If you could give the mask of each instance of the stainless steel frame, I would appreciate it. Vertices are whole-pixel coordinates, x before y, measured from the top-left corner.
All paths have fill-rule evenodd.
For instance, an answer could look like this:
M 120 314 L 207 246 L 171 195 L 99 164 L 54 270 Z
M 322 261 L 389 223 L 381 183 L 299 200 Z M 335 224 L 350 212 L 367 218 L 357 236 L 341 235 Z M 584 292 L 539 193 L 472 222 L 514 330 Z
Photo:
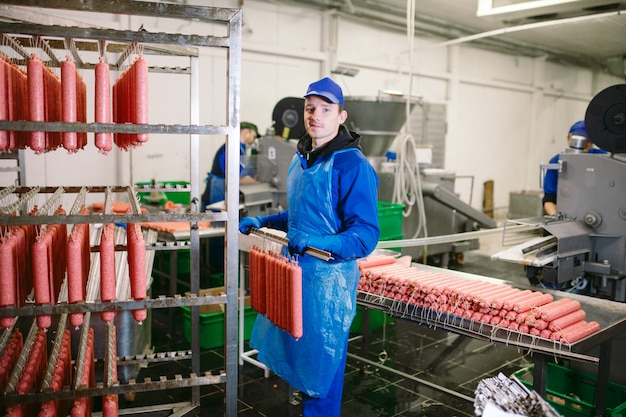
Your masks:
M 190 223 L 191 271 L 191 295 L 131 301 L 84 303 L 2 309 L 1 316 L 49 314 L 62 315 L 78 311 L 87 313 L 116 309 L 191 307 L 191 351 L 174 354 L 158 353 L 149 357 L 135 358 L 130 361 L 153 361 L 191 359 L 191 372 L 188 377 L 164 376 L 158 381 L 133 382 L 125 385 L 108 384 L 104 387 L 71 389 L 57 393 L 41 392 L 19 396 L 13 394 L 0 397 L 0 404 L 74 398 L 82 396 L 161 390 L 186 387 L 191 387 L 191 405 L 176 404 L 169 410 L 182 415 L 199 406 L 201 385 L 225 383 L 225 415 L 237 415 L 237 346 L 238 238 L 239 185 L 238 178 L 239 154 L 239 121 L 242 16 L 240 9 L 195 6 L 128 0 L 114 0 L 103 2 L 86 2 L 79 0 L 0 1 L 7 11 L 7 19 L 0 22 L 0 33 L 4 39 L 27 36 L 37 40 L 44 50 L 53 51 L 58 38 L 65 39 L 62 46 L 79 55 L 73 39 L 81 39 L 86 49 L 106 54 L 108 46 L 122 55 L 116 66 L 121 67 L 128 56 L 125 52 L 139 43 L 150 53 L 190 57 L 189 68 L 151 68 L 150 72 L 162 72 L 190 75 L 191 107 L 189 126 L 169 125 L 126 125 L 87 123 L 0 121 L 1 130 L 149 133 L 189 134 L 191 140 L 190 151 L 190 178 L 191 212 L 186 214 L 140 214 L 89 216 L 68 215 L 60 219 L 56 215 L 53 222 L 66 224 L 93 223 L 181 221 Z M 189 35 L 174 33 L 155 33 L 145 30 L 136 31 L 48 24 L 33 23 L 28 14 L 10 6 L 30 7 L 84 12 L 194 20 L 227 26 L 227 36 Z M 227 124 L 223 126 L 199 126 L 199 74 L 198 49 L 204 47 L 228 48 Z M 199 135 L 227 135 L 227 210 L 221 213 L 203 213 L 199 206 L 201 187 L 199 179 Z M 199 297 L 199 242 L 198 221 L 226 221 L 226 268 L 225 273 L 226 293 L 221 296 Z M 207 304 L 225 304 L 225 371 L 219 375 L 202 374 L 200 367 L 199 306 Z M 51 216 L 0 216 L 0 225 L 31 224 L 45 224 L 52 221 Z M 16 41 L 6 43 L 16 45 L 17 64 L 24 63 L 29 57 Z M 76 55 L 74 59 L 78 68 L 93 68 L 94 64 L 87 63 Z M 105 192 L 105 187 L 89 187 L 89 192 Z M 55 191 L 38 188 L 33 194 Z M 53 59 L 45 64 L 53 66 L 60 64 Z M 132 408 L 119 414 L 132 413 Z M 162 249 L 156 245 L 147 249 Z M 118 364 L 126 359 L 116 358 Z M 31 190 L 14 190 L 18 193 Z

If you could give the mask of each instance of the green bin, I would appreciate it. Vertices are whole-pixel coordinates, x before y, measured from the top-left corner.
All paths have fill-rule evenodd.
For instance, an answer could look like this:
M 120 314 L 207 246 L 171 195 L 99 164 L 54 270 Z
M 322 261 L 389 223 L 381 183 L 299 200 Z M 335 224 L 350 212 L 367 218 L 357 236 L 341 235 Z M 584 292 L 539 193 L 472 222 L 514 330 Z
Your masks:
M 590 417 L 594 415 L 597 378 L 593 376 L 580 372 L 549 362 L 547 366 L 546 393 L 546 399 L 558 413 L 566 417 Z M 608 383 L 606 399 L 607 416 L 620 417 L 625 416 L 626 404 L 626 387 L 613 383 Z M 513 373 L 528 389 L 533 389 L 533 366 L 529 366 Z
M 176 204 L 189 205 L 190 203 L 190 191 L 164 191 L 158 204 L 163 204 L 168 201 L 170 201 Z M 162 181 L 154 183 L 157 187 L 167 187 L 174 188 L 178 186 L 182 188 L 189 187 L 190 183 L 186 181 Z M 149 203 L 155 203 L 150 198 L 151 192 L 139 192 L 138 194 L 139 198 L 144 200 Z M 138 182 L 135 186 L 144 187 L 151 187 L 154 182 Z
M 378 201 L 378 217 L 381 234 L 379 240 L 381 241 L 402 239 L 402 225 L 404 205 L 387 202 L 382 202 Z

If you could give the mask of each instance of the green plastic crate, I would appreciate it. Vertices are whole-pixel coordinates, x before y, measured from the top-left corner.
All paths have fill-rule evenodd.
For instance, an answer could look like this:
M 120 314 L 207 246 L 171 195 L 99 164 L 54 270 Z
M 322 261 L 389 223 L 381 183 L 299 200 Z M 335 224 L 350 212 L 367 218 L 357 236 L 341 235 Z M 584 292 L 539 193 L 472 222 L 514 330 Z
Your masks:
M 403 217 L 402 213 L 405 205 L 386 202 L 378 202 L 378 215 L 379 225 L 381 233 L 379 241 L 402 239 L 402 223 Z
M 176 270 L 177 274 L 182 275 L 190 274 L 190 248 L 182 248 L 177 250 L 175 255 L 176 257 Z M 154 268 L 164 273 L 169 274 L 170 264 L 170 251 L 155 251 L 155 257 Z
M 379 310 L 369 309 L 369 327 L 370 331 L 378 329 L 383 327 L 385 323 L 389 324 L 391 322 L 396 320 L 387 316 L 387 314 Z M 357 305 L 357 312 L 353 321 L 350 331 L 356 333 L 362 333 L 362 320 L 363 308 L 361 305 Z
M 566 417 L 594 416 L 595 398 L 597 379 L 596 377 L 549 362 L 547 368 L 546 391 L 546 399 L 558 413 Z M 608 383 L 606 402 L 607 416 L 622 417 L 626 409 L 626 387 L 613 383 Z M 533 366 L 529 366 L 513 373 L 528 389 L 533 389 Z
M 158 202 L 159 204 L 163 204 L 168 201 L 178 204 L 189 205 L 190 203 L 190 191 L 165 191 L 160 194 L 163 194 Z M 161 181 L 154 184 L 161 187 L 174 187 L 178 186 L 183 187 L 188 187 L 191 183 L 184 181 Z M 149 203 L 154 203 L 154 201 L 150 199 L 151 193 L 149 192 L 139 192 L 138 194 L 139 198 L 144 200 Z M 153 182 L 140 182 L 135 185 L 141 187 L 145 186 L 149 187 L 153 185 Z
M 204 349 L 212 349 L 222 347 L 224 344 L 225 331 L 224 333 L 224 314 L 219 305 L 206 305 L 200 307 L 199 320 L 200 318 L 200 346 Z M 249 340 L 258 313 L 249 305 L 249 297 L 246 296 L 244 312 L 244 339 Z M 185 339 L 189 342 L 191 341 L 191 308 L 186 306 L 181 306 L 183 313 L 183 330 Z M 216 295 L 223 291 L 224 287 L 201 290 L 201 295 L 210 294 Z

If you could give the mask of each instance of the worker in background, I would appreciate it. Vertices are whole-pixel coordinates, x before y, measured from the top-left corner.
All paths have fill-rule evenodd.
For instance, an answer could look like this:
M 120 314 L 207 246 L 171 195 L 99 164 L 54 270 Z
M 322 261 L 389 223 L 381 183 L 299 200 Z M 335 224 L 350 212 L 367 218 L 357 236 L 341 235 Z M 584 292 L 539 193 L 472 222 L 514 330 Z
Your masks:
M 303 393 L 303 416 L 308 417 L 320 416 L 331 417 L 340 416 L 349 331 L 356 312 L 356 289 L 359 278 L 357 259 L 367 256 L 375 247 L 380 236 L 377 202 L 378 176 L 361 151 L 359 135 L 349 131 L 343 124 L 347 117 L 341 87 L 329 78 L 324 78 L 309 85 L 305 95 L 304 118 L 306 133 L 298 142 L 296 155 L 292 158 L 287 180 L 288 210 L 266 216 L 246 217 L 240 221 L 239 230 L 246 235 L 251 228 L 269 227 L 287 232 L 289 255 L 298 255 L 298 262 L 302 269 L 303 336 L 297 340 L 273 324 L 264 315 L 258 315 L 252 332 L 250 346 L 258 350 L 258 359 L 292 386 Z M 304 253 L 308 246 L 332 253 L 332 259 L 327 262 Z
M 594 147 L 588 136 L 585 126 L 584 119 L 575 123 L 571 126 L 567 137 L 569 149 L 576 151 L 590 153 L 606 153 L 604 150 Z M 544 177 L 543 188 L 544 193 L 543 202 L 544 211 L 546 215 L 551 216 L 555 215 L 557 211 L 558 170 L 554 169 L 547 169 Z M 560 153 L 552 157 L 549 162 L 551 164 L 557 164 L 560 158 Z
M 212 168 L 207 177 L 205 190 L 202 196 L 202 209 L 206 209 L 207 205 L 225 200 L 225 182 L 226 160 L 226 145 L 224 144 L 218 150 L 214 158 Z M 255 124 L 248 122 L 240 122 L 240 184 L 253 184 L 258 182 L 253 176 L 246 161 L 246 149 L 253 144 L 258 136 L 258 129 Z

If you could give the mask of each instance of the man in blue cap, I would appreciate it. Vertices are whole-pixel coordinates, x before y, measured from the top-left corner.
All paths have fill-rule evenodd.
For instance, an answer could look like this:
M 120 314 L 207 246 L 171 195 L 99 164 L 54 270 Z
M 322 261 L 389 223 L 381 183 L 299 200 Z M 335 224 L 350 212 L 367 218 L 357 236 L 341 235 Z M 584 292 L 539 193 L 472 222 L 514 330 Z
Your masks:
M 342 394 L 350 327 L 356 312 L 356 287 L 360 276 L 356 260 L 371 254 L 381 234 L 378 223 L 377 192 L 379 182 L 376 172 L 361 151 L 359 135 L 349 131 L 343 124 L 347 118 L 341 87 L 329 78 L 324 78 L 309 85 L 304 102 L 304 122 L 307 133 L 298 141 L 296 154 L 291 162 L 287 180 L 288 210 L 273 215 L 242 218 L 238 229 L 246 235 L 251 228 L 269 227 L 287 232 L 289 255 L 298 255 L 298 263 L 302 270 L 302 309 L 303 335 L 297 340 L 259 313 L 252 332 L 250 346 L 258 350 L 258 359 L 278 375 L 303 394 L 303 416 L 308 417 L 339 417 L 341 412 Z M 326 262 L 304 252 L 308 248 L 315 248 L 330 252 L 333 258 Z
M 575 123 L 571 126 L 567 136 L 569 148 L 565 151 L 577 152 L 596 153 L 606 153 L 606 152 L 593 146 L 593 144 L 589 139 L 585 126 L 584 119 Z M 551 216 L 555 215 L 557 211 L 558 170 L 550 169 L 546 171 L 544 179 L 544 190 L 543 205 L 545 214 Z M 550 159 L 549 163 L 554 164 L 558 163 L 561 154 L 557 154 Z

